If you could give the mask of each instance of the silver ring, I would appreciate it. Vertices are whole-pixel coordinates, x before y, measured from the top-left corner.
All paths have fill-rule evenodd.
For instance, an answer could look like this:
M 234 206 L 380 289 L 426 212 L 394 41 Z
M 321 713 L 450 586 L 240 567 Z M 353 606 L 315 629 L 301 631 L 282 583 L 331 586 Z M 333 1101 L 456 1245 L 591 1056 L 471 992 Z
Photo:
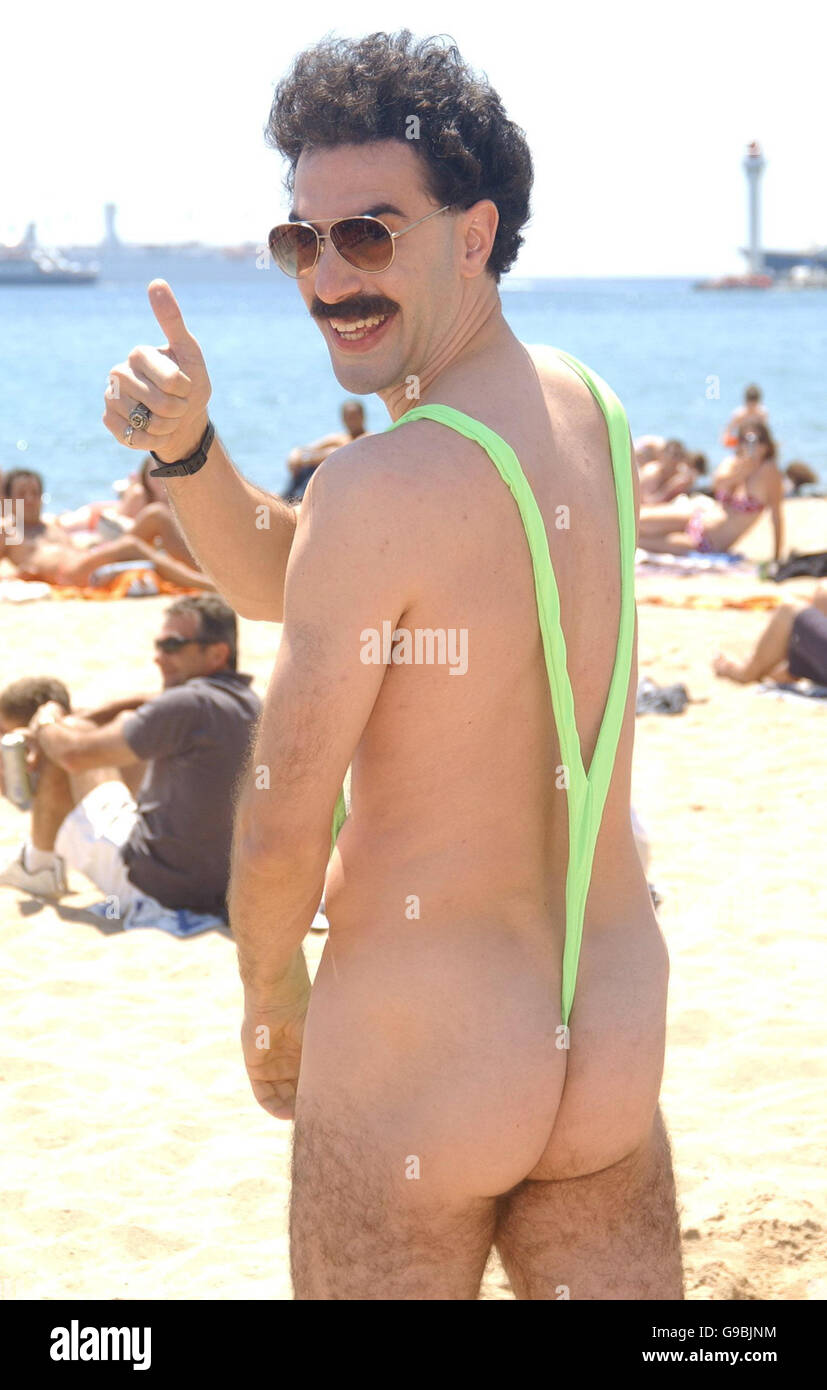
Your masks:
M 127 424 L 123 431 L 123 435 L 127 445 L 131 445 L 132 436 L 134 432 L 134 428 L 131 424 Z
M 146 429 L 151 416 L 151 412 L 147 406 L 141 403 L 137 403 L 133 408 L 128 417 L 131 424 L 138 429 Z

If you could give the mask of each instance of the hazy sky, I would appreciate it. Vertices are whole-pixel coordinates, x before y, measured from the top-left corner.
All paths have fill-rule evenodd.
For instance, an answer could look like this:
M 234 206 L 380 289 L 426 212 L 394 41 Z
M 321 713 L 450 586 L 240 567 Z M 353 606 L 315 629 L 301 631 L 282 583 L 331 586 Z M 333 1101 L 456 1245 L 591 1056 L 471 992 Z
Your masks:
M 102 236 L 104 202 L 118 204 L 118 231 L 124 240 L 262 241 L 285 209 L 280 156 L 265 147 L 262 134 L 275 84 L 298 51 L 332 30 L 339 37 L 409 27 L 419 36 L 448 32 L 476 70 L 486 73 L 511 115 L 526 130 L 536 168 L 532 219 L 515 275 L 694 275 L 744 268 L 737 249 L 746 239 L 746 197 L 741 162 L 747 142 L 760 140 L 769 163 L 764 176 L 764 245 L 791 248 L 827 242 L 824 71 L 827 8 L 810 0 L 768 4 L 721 0 L 572 4 L 542 3 L 475 4 L 462 0 L 336 4 L 322 0 L 298 8 L 237 0 L 210 10 L 174 0 L 123 6 L 82 2 L 9 6 L 2 21 L 4 68 L 0 90 L 0 241 L 16 241 L 33 219 L 43 245 L 94 242 Z

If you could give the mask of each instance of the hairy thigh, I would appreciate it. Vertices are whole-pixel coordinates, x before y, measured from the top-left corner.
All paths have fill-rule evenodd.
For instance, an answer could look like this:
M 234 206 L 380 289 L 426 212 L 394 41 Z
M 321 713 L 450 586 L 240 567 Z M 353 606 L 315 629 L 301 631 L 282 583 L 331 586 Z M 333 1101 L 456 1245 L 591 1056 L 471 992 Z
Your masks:
M 493 1236 L 495 1213 L 494 1199 L 450 1196 L 400 1131 L 367 1124 L 347 1105 L 323 1114 L 316 1105 L 297 1098 L 293 1145 L 290 1220 L 291 1269 L 295 1296 L 299 1300 L 476 1299 Z
M 499 1200 L 495 1243 L 518 1299 L 541 1300 L 683 1299 L 679 1222 L 669 1140 L 659 1107 L 647 1139 L 631 1154 L 599 1172 L 557 1181 L 527 1181 Z

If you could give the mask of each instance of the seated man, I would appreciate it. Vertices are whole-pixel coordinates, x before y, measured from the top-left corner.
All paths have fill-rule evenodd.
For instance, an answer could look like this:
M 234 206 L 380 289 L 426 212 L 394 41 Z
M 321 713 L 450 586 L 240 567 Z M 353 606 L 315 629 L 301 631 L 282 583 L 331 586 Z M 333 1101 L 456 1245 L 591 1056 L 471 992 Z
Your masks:
M 178 531 L 171 513 L 157 505 L 144 509 L 145 526 L 137 533 L 109 542 L 82 547 L 55 522 L 46 522 L 41 515 L 43 484 L 39 474 L 30 470 L 17 469 L 7 474 L 3 483 L 3 498 L 6 504 L 7 521 L 0 531 L 0 559 L 7 558 L 15 567 L 20 578 L 42 580 L 56 585 L 85 586 L 96 569 L 107 564 L 133 560 L 150 562 L 161 577 L 180 586 L 213 590 L 214 586 L 206 576 L 184 559 L 189 553 L 179 536 L 176 559 L 171 552 Z M 15 523 L 22 513 L 22 533 Z M 155 540 L 166 546 L 166 551 L 156 548 Z
M 827 686 L 827 583 L 817 585 L 809 604 L 794 598 L 775 609 L 752 654 L 740 663 L 719 652 L 713 660 L 713 668 L 718 676 L 744 684 L 765 679 L 786 683 L 806 678 L 818 685 Z
M 260 711 L 260 700 L 250 688 L 251 677 L 236 671 L 237 624 L 235 613 L 216 595 L 176 599 L 167 610 L 155 644 L 164 690 L 148 700 L 138 696 L 109 707 L 114 716 L 101 723 L 67 713 L 68 699 L 44 690 L 29 692 L 32 699 L 48 696 L 28 721 L 27 734 L 36 751 L 36 784 L 33 797 L 31 834 L 18 855 L 0 874 L 0 883 L 53 897 L 66 891 L 66 864 L 83 873 L 118 904 L 117 915 L 123 919 L 141 898 L 168 910 L 182 908 L 227 918 L 226 904 L 235 784 L 244 764 Z M 21 724 L 26 682 L 17 682 L 0 695 L 0 727 L 5 734 Z M 149 762 L 135 801 L 122 775 L 143 760 Z

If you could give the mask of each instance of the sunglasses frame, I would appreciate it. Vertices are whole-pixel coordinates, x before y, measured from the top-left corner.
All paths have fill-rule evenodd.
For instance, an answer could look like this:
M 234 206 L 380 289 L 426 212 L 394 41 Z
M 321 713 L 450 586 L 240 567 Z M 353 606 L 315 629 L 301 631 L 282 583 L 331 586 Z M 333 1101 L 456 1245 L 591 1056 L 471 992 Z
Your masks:
M 187 639 L 172 636 L 165 638 L 158 638 L 154 639 L 154 644 L 155 650 L 168 654 L 174 654 L 183 649 L 184 646 L 194 644 L 205 646 L 210 644 L 210 642 L 200 639 L 193 638 Z M 176 644 L 173 648 L 169 649 L 162 644 L 172 642 Z
M 375 274 L 384 273 L 393 263 L 395 257 L 396 239 L 437 214 L 445 211 L 454 205 L 449 204 L 432 211 L 397 231 L 392 231 L 380 218 L 368 215 L 353 215 L 333 219 L 326 233 L 320 233 L 312 222 L 304 221 L 292 221 L 278 224 L 271 229 L 268 238 L 268 248 L 275 263 L 289 278 L 298 279 L 310 274 L 317 266 L 326 241 L 330 240 L 338 254 L 352 268 L 363 274 Z M 348 221 L 360 221 L 374 222 L 381 226 L 389 238 L 391 246 L 391 255 L 387 265 L 375 270 L 367 269 L 354 265 L 335 245 L 331 238 L 334 227 Z M 294 275 L 279 263 L 272 251 L 271 242 L 274 234 L 284 227 L 304 227 L 312 230 L 316 237 L 316 250 L 315 257 L 311 265 Z

